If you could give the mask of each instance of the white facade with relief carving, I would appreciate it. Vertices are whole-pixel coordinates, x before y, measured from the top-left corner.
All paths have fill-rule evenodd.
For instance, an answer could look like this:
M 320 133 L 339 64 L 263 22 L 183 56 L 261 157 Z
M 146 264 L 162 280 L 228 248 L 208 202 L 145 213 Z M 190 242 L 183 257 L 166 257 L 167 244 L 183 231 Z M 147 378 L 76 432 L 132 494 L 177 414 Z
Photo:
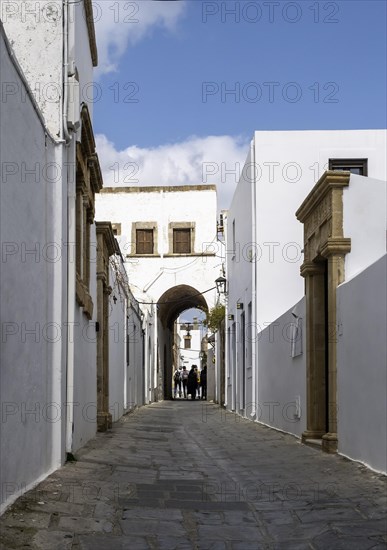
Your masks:
M 353 394 L 345 388 L 359 388 L 365 381 L 363 373 L 371 368 L 358 358 L 354 365 L 349 365 L 351 347 L 358 345 L 361 331 L 373 325 L 369 307 L 363 308 L 365 319 L 350 306 L 348 288 L 355 288 L 369 296 L 368 304 L 372 303 L 371 295 L 384 296 L 380 285 L 372 289 L 371 280 L 382 281 L 383 264 L 379 264 L 385 252 L 386 205 L 386 130 L 372 130 L 320 131 L 256 132 L 226 219 L 226 273 L 228 287 L 226 333 L 226 406 L 237 413 L 300 437 L 306 427 L 306 391 L 305 318 L 304 280 L 300 275 L 300 267 L 303 261 L 303 225 L 296 220 L 295 213 L 320 177 L 330 166 L 330 159 L 367 159 L 368 177 L 352 174 L 349 185 L 343 189 L 344 236 L 351 239 L 351 252 L 345 255 L 345 281 L 337 290 L 339 301 L 338 318 L 351 319 L 349 334 L 343 326 L 343 336 L 338 339 L 338 395 L 339 451 L 380 471 L 385 471 L 385 461 L 381 457 L 386 444 L 379 431 L 381 407 L 380 398 L 375 402 L 370 393 L 367 410 L 363 406 L 362 419 L 367 412 L 367 421 L 372 427 L 374 450 L 370 450 L 365 427 L 360 433 L 352 420 L 356 408 Z M 385 375 L 380 360 L 383 354 L 382 341 L 373 330 L 369 335 L 365 330 L 363 344 L 375 341 L 376 349 L 369 353 L 380 359 L 372 362 L 373 394 L 377 394 L 378 381 L 385 389 Z M 378 326 L 385 326 L 385 318 L 381 311 L 376 313 Z M 378 260 L 370 275 L 368 287 L 366 272 Z M 353 383 L 348 379 L 353 373 Z

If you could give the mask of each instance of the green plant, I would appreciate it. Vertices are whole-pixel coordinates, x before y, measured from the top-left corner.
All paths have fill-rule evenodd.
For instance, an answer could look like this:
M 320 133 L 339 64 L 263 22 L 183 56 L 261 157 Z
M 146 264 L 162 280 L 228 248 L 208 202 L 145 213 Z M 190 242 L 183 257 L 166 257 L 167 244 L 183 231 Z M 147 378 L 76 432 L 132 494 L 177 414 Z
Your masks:
M 219 302 L 215 306 L 208 311 L 206 321 L 203 323 L 208 326 L 208 327 L 212 332 L 216 332 L 220 327 L 221 323 L 225 317 L 225 306 Z

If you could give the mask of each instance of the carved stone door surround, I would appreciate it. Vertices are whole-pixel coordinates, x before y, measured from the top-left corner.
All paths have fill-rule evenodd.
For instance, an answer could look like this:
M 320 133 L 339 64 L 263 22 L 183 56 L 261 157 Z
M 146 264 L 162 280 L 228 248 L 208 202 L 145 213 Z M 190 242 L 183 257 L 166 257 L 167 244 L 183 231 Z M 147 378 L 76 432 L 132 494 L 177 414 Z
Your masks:
M 296 213 L 297 219 L 304 224 L 304 261 L 301 267 L 301 274 L 305 279 L 306 305 L 306 333 L 307 417 L 307 428 L 301 440 L 322 439 L 322 449 L 328 452 L 335 452 L 337 448 L 337 332 L 336 305 L 336 287 L 345 280 L 344 267 L 345 255 L 351 251 L 351 240 L 343 235 L 343 188 L 349 186 L 350 172 L 342 171 L 326 171 L 304 201 Z
M 97 316 L 99 329 L 97 335 L 97 427 L 98 431 L 105 431 L 112 427 L 112 416 L 109 410 L 109 296 L 112 290 L 109 284 L 109 257 L 118 251 L 117 245 L 110 222 L 96 222 L 97 244 Z

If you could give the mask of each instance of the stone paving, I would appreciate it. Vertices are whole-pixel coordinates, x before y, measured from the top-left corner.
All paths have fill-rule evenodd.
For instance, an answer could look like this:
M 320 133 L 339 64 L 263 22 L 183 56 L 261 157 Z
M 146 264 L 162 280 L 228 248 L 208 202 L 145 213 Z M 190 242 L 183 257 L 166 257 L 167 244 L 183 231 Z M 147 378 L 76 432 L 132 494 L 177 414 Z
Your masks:
M 122 418 L 109 433 L 100 434 L 78 453 L 76 462 L 70 462 L 16 502 L 0 519 L 1 549 L 104 550 L 261 550 L 277 549 L 382 550 L 387 548 L 386 523 L 386 478 L 336 455 L 328 455 L 302 445 L 294 438 L 240 418 L 212 404 L 182 400 L 152 404 Z

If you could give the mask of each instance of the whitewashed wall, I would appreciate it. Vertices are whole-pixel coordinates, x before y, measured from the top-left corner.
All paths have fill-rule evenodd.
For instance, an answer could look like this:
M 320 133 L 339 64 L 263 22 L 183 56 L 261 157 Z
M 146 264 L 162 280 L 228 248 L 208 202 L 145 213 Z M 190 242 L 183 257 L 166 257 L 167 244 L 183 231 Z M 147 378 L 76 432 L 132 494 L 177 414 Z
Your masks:
M 109 283 L 112 288 L 112 291 L 109 297 L 109 315 L 108 319 L 109 327 L 109 411 L 112 415 L 113 422 L 117 421 L 122 415 L 125 409 L 125 400 L 128 382 L 127 378 L 127 373 L 126 346 L 125 342 L 126 336 L 126 328 L 127 308 L 128 300 L 124 289 L 117 279 L 116 271 L 110 266 L 109 273 Z M 114 304 L 114 296 L 117 300 Z
M 387 442 L 387 419 L 386 396 L 387 387 L 386 364 L 387 349 L 386 344 L 386 305 L 387 301 L 386 288 L 386 255 L 352 279 L 339 286 L 337 290 L 337 312 L 339 325 L 337 351 L 338 391 L 338 452 L 350 458 L 362 462 L 376 470 L 387 473 Z
M 303 396 L 305 391 L 299 380 L 275 379 L 276 365 L 269 368 L 270 356 L 276 357 L 278 368 L 286 364 L 286 344 L 282 341 L 267 346 L 264 339 L 275 327 L 275 323 L 283 318 L 304 295 L 304 281 L 298 272 L 303 260 L 303 227 L 295 217 L 295 212 L 326 169 L 330 158 L 368 158 L 368 178 L 351 176 L 350 187 L 344 190 L 344 235 L 352 239 L 352 252 L 346 256 L 346 278 L 351 276 L 382 255 L 385 249 L 385 222 L 386 136 L 386 130 L 350 130 L 346 131 L 320 131 L 254 132 L 254 156 L 248 155 L 227 216 L 226 249 L 227 276 L 229 292 L 227 313 L 234 316 L 233 320 L 227 320 L 226 367 L 227 407 L 249 417 L 249 411 L 243 411 L 241 359 L 246 350 L 241 344 L 240 324 L 242 311 L 236 309 L 236 302 L 243 301 L 246 324 L 248 303 L 252 301 L 256 322 L 252 330 L 260 336 L 256 350 L 257 354 L 251 383 L 246 372 L 246 402 L 260 402 L 267 399 L 276 402 L 290 402 L 297 395 Z M 298 435 L 302 432 L 303 419 L 297 423 L 287 422 L 282 417 L 274 423 L 262 412 L 262 421 Z M 256 196 L 255 211 L 251 199 L 252 166 L 254 167 Z M 233 226 L 235 220 L 236 254 L 232 254 Z M 254 219 L 256 228 L 252 238 L 250 229 L 254 227 Z M 254 280 L 256 280 L 256 296 L 254 297 Z M 251 254 L 255 265 L 248 261 Z M 373 212 L 371 221 L 369 211 Z
M 0 316 L 2 332 L 2 343 L 0 349 L 0 395 L 3 411 L 0 455 L 1 509 L 62 464 L 64 460 L 65 399 L 60 381 L 64 378 L 65 312 L 66 249 L 61 244 L 66 241 L 62 232 L 66 214 L 61 177 L 55 181 L 45 169 L 49 163 L 62 163 L 61 148 L 56 149 L 26 92 L 24 85 L 8 54 L 3 29 L 0 24 L 0 67 L 1 83 L 14 83 L 23 94 L 24 101 L 17 95 L 12 95 L 0 103 L 0 163 L 2 170 L 0 213 L 0 229 L 2 244 L 2 262 L 0 284 Z M 27 174 L 27 170 L 35 168 L 35 172 Z
M 62 95 L 62 71 L 63 27 L 62 4 L 60 0 L 41 1 L 29 0 L 21 2 L 6 0 L 1 7 L 2 21 L 13 48 L 45 120 L 47 127 L 53 136 L 60 132 L 60 118 Z M 19 100 L 23 90 L 19 87 L 16 94 Z
M 90 268 L 90 295 L 94 304 L 92 320 L 88 319 L 74 297 L 74 305 L 75 311 L 74 326 L 74 420 L 72 453 L 76 451 L 95 435 L 97 428 L 97 336 L 96 332 L 97 312 L 96 247 L 96 234 L 95 223 L 90 228 L 91 257 Z
M 256 196 L 257 220 L 256 242 L 259 259 L 257 263 L 257 275 L 259 283 L 257 290 L 257 321 L 260 326 L 273 321 L 300 299 L 304 292 L 304 280 L 298 275 L 299 268 L 303 261 L 303 227 L 295 217 L 295 212 L 328 166 L 328 158 L 368 158 L 368 177 L 386 181 L 386 130 L 321 130 L 317 131 L 255 132 L 255 160 L 257 176 L 257 192 Z
M 299 437 L 306 428 L 306 383 L 305 320 L 305 298 L 296 304 L 264 330 L 256 335 L 258 342 L 258 397 L 257 420 L 274 428 L 290 433 Z M 302 354 L 292 357 L 292 326 L 295 322 L 292 311 L 302 319 Z
M 214 189 L 198 191 L 195 185 L 191 190 L 182 188 L 145 188 L 114 188 L 114 192 L 109 192 L 109 187 L 96 198 L 96 210 L 98 219 L 108 219 L 115 223 L 121 223 L 122 230 L 121 237 L 117 237 L 124 256 L 131 253 L 132 223 L 144 221 L 155 221 L 158 227 L 158 254 L 153 257 L 127 258 L 126 265 L 133 291 L 137 299 L 149 298 L 157 301 L 166 290 L 181 284 L 187 284 L 201 291 L 211 288 L 219 274 L 219 260 L 213 256 L 201 256 L 202 252 L 208 248 L 212 253 L 217 251 L 216 230 L 216 193 Z M 192 222 L 196 220 L 195 241 L 195 256 L 169 256 L 168 227 L 169 222 Z M 215 293 L 207 293 L 205 297 L 212 306 L 215 298 Z
M 382 256 L 386 250 L 387 208 L 386 182 L 369 177 L 364 177 L 351 174 L 349 186 L 344 188 L 343 197 L 343 209 L 344 215 L 343 224 L 344 236 L 351 238 L 351 252 L 345 256 L 345 279 L 347 280 L 359 273 Z
M 84 2 L 78 3 L 70 4 L 70 21 L 74 23 L 70 26 L 71 32 L 69 44 L 69 51 L 70 57 L 74 62 L 78 72 L 79 78 L 79 101 L 87 104 L 91 118 L 93 118 L 93 109 L 95 104 L 100 101 L 104 92 L 102 87 L 99 82 L 94 82 L 92 58 L 91 57 L 88 31 L 85 13 Z M 98 10 L 98 5 L 95 9 Z M 71 103 L 71 96 L 69 100 Z
M 117 255 L 111 260 L 110 275 L 110 283 L 112 290 L 109 300 L 109 394 L 110 411 L 115 422 L 126 412 L 144 404 L 144 378 L 142 322 L 141 317 L 142 312 L 129 287 L 124 265 L 121 259 Z M 114 261 L 116 268 L 111 268 Z
M 128 316 L 129 326 L 128 330 L 129 350 L 129 365 L 127 375 L 127 400 L 125 405 L 125 409 L 131 410 L 144 404 L 144 383 L 145 367 L 143 353 L 144 337 L 142 329 L 141 311 L 132 294 L 129 300 Z
M 199 355 L 201 348 L 201 333 L 200 329 L 193 329 L 189 331 L 191 336 L 191 342 L 190 340 L 191 348 L 186 350 L 184 347 L 184 337 L 187 333 L 187 331 L 181 329 L 182 325 L 179 325 L 178 332 L 181 339 L 180 344 L 179 354 L 185 358 L 181 366 L 184 365 L 190 370 L 192 364 L 196 364 L 199 368 L 200 364 L 200 359 Z M 182 317 L 179 317 L 178 321 L 181 322 Z
M 242 411 L 245 405 L 254 399 L 252 355 L 247 353 L 248 346 L 243 347 L 243 340 L 241 336 L 241 314 L 245 314 L 245 329 L 248 333 L 251 328 L 251 320 L 248 319 L 249 305 L 252 301 L 252 289 L 253 265 L 251 261 L 254 257 L 255 249 L 252 231 L 252 185 L 248 168 L 242 172 L 242 176 L 235 191 L 230 208 L 227 214 L 226 254 L 227 268 L 226 276 L 228 289 L 226 322 L 231 331 L 226 331 L 226 345 L 228 360 L 226 383 L 227 402 L 232 410 Z M 248 167 L 253 163 L 249 152 L 245 165 Z M 243 354 L 245 358 L 245 387 L 243 383 Z M 237 302 L 243 303 L 243 310 L 237 309 Z M 234 321 L 228 320 L 228 315 L 234 315 Z

